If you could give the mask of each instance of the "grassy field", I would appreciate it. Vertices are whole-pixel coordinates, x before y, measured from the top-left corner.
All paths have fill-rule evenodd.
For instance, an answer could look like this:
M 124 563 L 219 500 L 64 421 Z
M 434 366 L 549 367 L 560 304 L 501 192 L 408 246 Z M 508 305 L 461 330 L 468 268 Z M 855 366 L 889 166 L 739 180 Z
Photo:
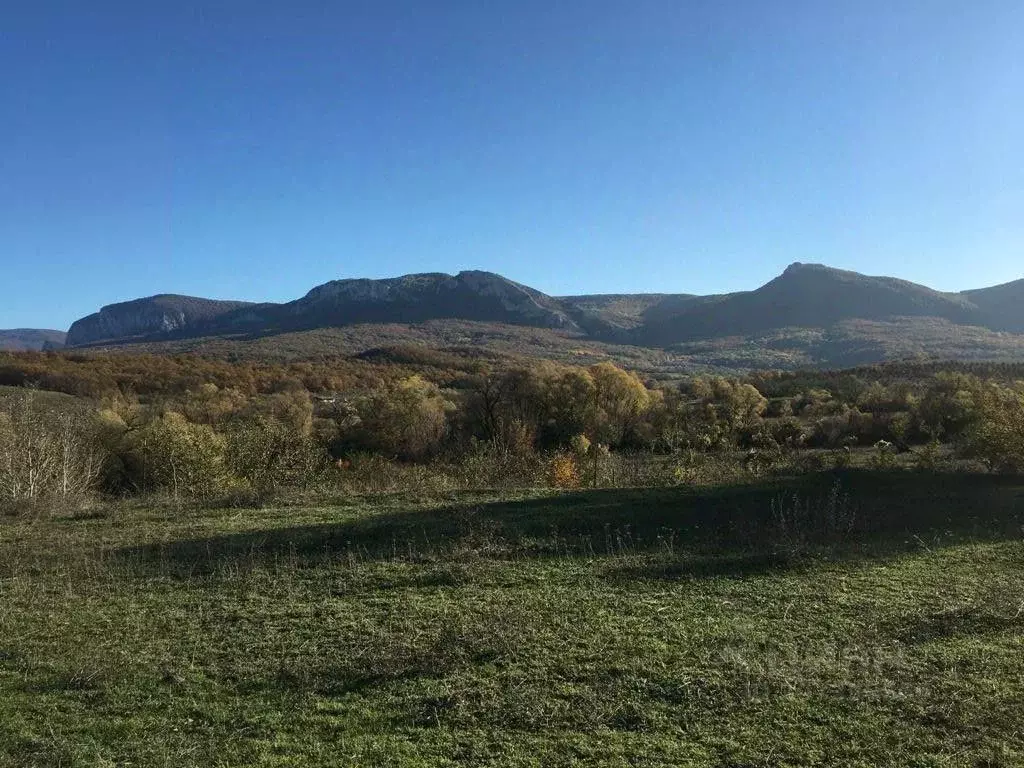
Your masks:
M 1024 480 L 1000 477 L 852 472 L 709 490 L 610 490 L 498 499 L 475 493 L 428 500 L 396 496 L 352 499 L 314 508 L 182 511 L 169 507 L 114 506 L 42 519 L 0 518 L 0 766 L 567 765 L 696 766 L 1016 766 L 1024 763 Z

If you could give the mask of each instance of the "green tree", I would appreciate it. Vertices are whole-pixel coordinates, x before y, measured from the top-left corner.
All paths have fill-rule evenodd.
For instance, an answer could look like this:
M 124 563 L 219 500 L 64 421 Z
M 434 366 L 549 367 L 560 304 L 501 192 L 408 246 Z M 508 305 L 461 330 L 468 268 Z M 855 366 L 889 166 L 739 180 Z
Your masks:
M 979 406 L 982 393 L 982 383 L 976 376 L 955 372 L 940 372 L 935 377 L 917 405 L 916 414 L 923 431 L 934 439 L 954 441 L 961 437 L 973 425 L 980 415 Z
M 974 391 L 973 401 L 975 417 L 964 431 L 961 442 L 961 449 L 966 455 L 982 459 L 992 470 L 1006 472 L 1024 472 L 1024 385 L 1008 387 L 990 383 Z

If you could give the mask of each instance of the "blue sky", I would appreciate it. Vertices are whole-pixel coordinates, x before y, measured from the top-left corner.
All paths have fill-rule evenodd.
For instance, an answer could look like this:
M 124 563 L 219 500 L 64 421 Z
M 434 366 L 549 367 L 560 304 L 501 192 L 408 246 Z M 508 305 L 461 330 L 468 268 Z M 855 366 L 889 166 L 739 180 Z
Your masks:
M 891 274 L 952 291 L 1024 277 L 1024 4 L 1018 0 L 787 1 L 733 0 L 473 0 L 330 2 L 37 2 L 7 6 L 0 37 L 0 327 L 61 327 L 107 303 L 162 292 L 257 300 L 288 300 L 329 279 L 477 268 L 495 271 L 553 294 L 595 292 L 717 292 L 757 287 L 794 261 L 813 261 L 874 274 Z

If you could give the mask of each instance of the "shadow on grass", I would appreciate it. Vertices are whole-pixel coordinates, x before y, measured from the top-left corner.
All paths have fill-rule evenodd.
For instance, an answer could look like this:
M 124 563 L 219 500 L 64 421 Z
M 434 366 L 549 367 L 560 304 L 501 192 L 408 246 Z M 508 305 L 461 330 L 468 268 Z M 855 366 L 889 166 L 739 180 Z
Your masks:
M 1024 631 L 1024 611 L 1019 610 L 1015 613 L 998 613 L 991 608 L 973 606 L 965 609 L 934 612 L 921 617 L 917 617 L 894 628 L 894 635 L 901 641 L 908 644 L 919 644 L 955 638 L 967 639 L 1006 634 L 1016 635 Z
M 944 546 L 961 541 L 1020 538 L 1024 521 L 1024 479 L 996 476 L 853 471 L 710 489 L 621 489 L 582 491 L 537 499 L 461 505 L 378 515 L 354 522 L 289 527 L 130 548 L 118 553 L 123 562 L 168 576 L 202 575 L 233 567 L 255 567 L 283 562 L 300 566 L 347 559 L 351 561 L 400 560 L 416 562 L 489 558 L 496 559 L 631 555 L 661 553 L 682 558 L 675 564 L 656 563 L 633 577 L 741 576 L 800 566 L 791 553 L 810 551 L 848 556 L 883 556 L 907 550 Z
M 610 569 L 605 576 L 615 581 L 675 581 L 683 579 L 724 578 L 739 579 L 769 575 L 778 572 L 798 572 L 809 567 L 810 561 L 799 553 L 778 551 L 769 551 L 766 546 L 762 551 L 754 551 L 712 554 L 690 553 L 632 561 Z

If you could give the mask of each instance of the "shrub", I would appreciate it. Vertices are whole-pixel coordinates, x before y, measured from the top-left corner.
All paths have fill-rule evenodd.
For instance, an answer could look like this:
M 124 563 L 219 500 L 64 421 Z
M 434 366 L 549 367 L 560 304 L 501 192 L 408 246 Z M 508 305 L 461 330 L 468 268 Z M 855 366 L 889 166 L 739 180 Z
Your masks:
M 501 420 L 491 442 L 495 449 L 512 456 L 528 456 L 534 454 L 534 447 L 536 439 L 535 431 L 530 425 L 518 420 Z
M 230 477 L 225 464 L 225 439 L 209 426 L 189 423 L 180 413 L 168 412 L 137 430 L 126 433 L 123 444 L 123 456 L 128 482 L 139 491 L 168 491 L 176 498 L 186 497 L 204 499 L 230 488 Z
M 667 484 L 674 485 L 705 485 L 723 482 L 740 482 L 746 473 L 743 463 L 730 454 L 707 453 L 692 449 L 680 452 L 666 468 Z
M 833 468 L 839 470 L 846 469 L 850 467 L 852 463 L 852 453 L 849 446 L 845 446 L 841 448 L 833 449 L 829 452 L 829 456 Z
M 388 459 L 378 454 L 360 453 L 338 462 L 337 484 L 345 491 L 352 493 L 393 493 L 397 492 L 434 494 L 447 492 L 459 487 L 458 479 L 447 472 L 447 468 L 436 462 L 429 464 L 411 464 Z
M 802 393 L 792 402 L 792 409 L 795 414 L 811 417 L 817 417 L 833 415 L 842 411 L 844 406 L 841 400 L 836 399 L 831 391 L 820 388 L 814 388 Z
M 611 456 L 609 446 L 599 443 L 592 443 L 587 446 L 585 453 L 581 456 L 577 455 L 578 463 L 585 467 L 587 485 L 595 488 L 602 485 Z
M 823 417 L 815 421 L 811 434 L 807 442 L 809 446 L 834 448 L 849 444 L 856 444 L 857 440 L 855 426 L 851 421 L 847 413 Z
M 923 431 L 934 439 L 953 441 L 960 439 L 976 424 L 980 414 L 979 401 L 983 396 L 983 387 L 981 381 L 974 376 L 958 373 L 942 373 L 937 374 L 917 406 L 916 414 Z
M 389 457 L 410 460 L 423 459 L 437 452 L 447 432 L 447 412 L 452 405 L 442 397 L 439 388 L 416 375 L 376 389 L 360 401 L 357 407 L 359 423 L 354 427 L 354 440 L 358 447 L 379 452 Z
M 919 450 L 914 454 L 915 466 L 918 470 L 925 471 L 934 471 L 940 468 L 942 464 L 942 448 L 938 441 L 933 440 Z
M 875 443 L 869 462 L 871 468 L 878 470 L 885 470 L 892 469 L 896 463 L 896 448 L 891 442 L 884 440 L 880 440 Z
M 88 415 L 70 410 L 54 410 L 40 405 L 34 395 L 26 394 L 10 399 L 0 413 L 0 505 L 11 508 L 57 499 L 64 501 L 84 498 L 97 490 L 102 471 L 104 456 L 96 437 L 95 425 Z
M 470 450 L 458 458 L 457 462 L 452 469 L 460 485 L 465 488 L 494 488 L 535 487 L 545 484 L 547 465 L 542 455 L 530 450 L 511 451 L 505 444 L 495 441 L 478 441 L 473 444 Z
M 558 454 L 550 459 L 548 466 L 548 483 L 551 487 L 565 489 L 573 489 L 580 487 L 580 474 L 578 462 L 575 456 L 568 454 Z
M 708 423 L 715 425 L 720 432 L 731 440 L 743 430 L 749 431 L 759 425 L 767 408 L 768 402 L 755 387 L 749 384 L 718 377 L 713 377 L 706 379 L 696 379 L 689 384 L 690 393 L 701 401 L 701 408 Z
M 773 441 L 781 447 L 794 448 L 801 446 L 806 439 L 804 425 L 796 418 L 789 416 L 774 420 L 766 423 L 770 435 Z
M 684 480 L 684 474 L 674 457 L 657 455 L 646 452 L 624 453 L 611 454 L 605 462 L 605 470 L 602 476 L 607 487 L 619 488 L 628 487 L 670 487 L 680 485 Z
M 1003 387 L 991 384 L 975 393 L 976 420 L 965 432 L 960 449 L 965 455 L 982 460 L 991 470 L 1003 472 L 1024 472 L 1024 389 Z
M 785 418 L 793 416 L 793 399 L 786 397 L 771 398 L 766 405 L 765 416 L 769 418 Z
M 196 389 L 186 392 L 181 401 L 181 412 L 192 422 L 212 425 L 216 426 L 225 423 L 246 407 L 248 398 L 238 390 L 228 388 L 222 390 L 212 383 L 205 383 Z
M 268 495 L 281 487 L 302 485 L 322 477 L 327 467 L 327 453 L 313 438 L 298 431 L 291 425 L 269 418 L 257 418 L 233 426 L 227 435 L 225 450 L 227 467 L 233 475 L 243 480 L 262 497 Z

